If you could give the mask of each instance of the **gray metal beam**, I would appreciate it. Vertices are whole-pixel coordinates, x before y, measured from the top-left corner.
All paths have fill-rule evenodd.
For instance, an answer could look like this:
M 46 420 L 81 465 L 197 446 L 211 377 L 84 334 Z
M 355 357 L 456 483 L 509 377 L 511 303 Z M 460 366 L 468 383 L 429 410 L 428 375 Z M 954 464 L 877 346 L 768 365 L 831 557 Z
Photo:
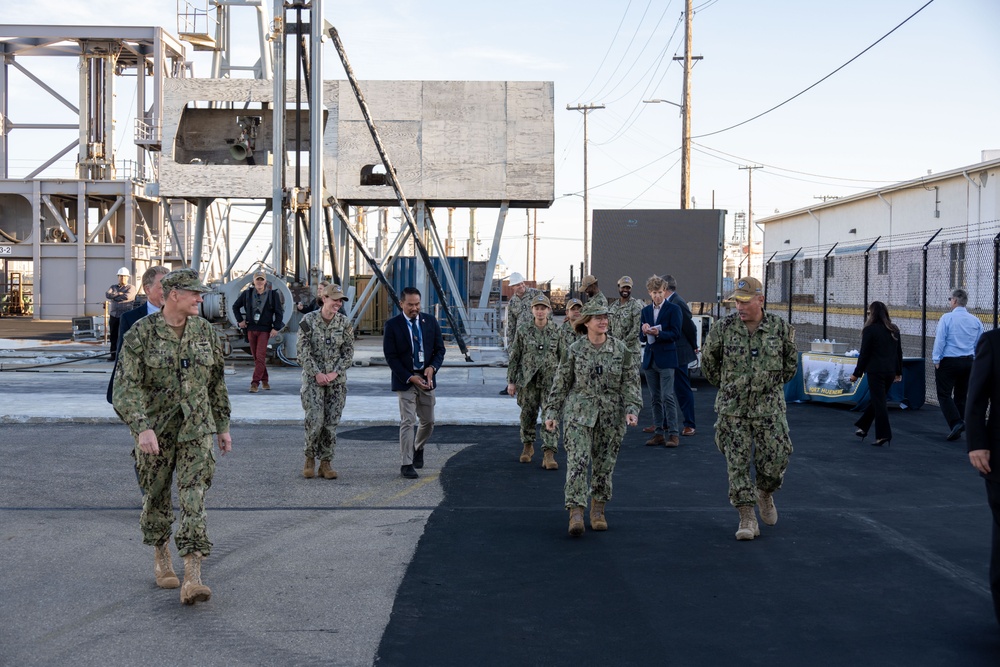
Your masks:
M 492 286 L 493 275 L 495 271 L 503 229 L 508 209 L 509 202 L 503 201 L 498 214 L 498 219 L 490 254 L 487 264 L 485 276 L 480 298 L 479 308 L 486 308 L 488 305 L 488 301 Z

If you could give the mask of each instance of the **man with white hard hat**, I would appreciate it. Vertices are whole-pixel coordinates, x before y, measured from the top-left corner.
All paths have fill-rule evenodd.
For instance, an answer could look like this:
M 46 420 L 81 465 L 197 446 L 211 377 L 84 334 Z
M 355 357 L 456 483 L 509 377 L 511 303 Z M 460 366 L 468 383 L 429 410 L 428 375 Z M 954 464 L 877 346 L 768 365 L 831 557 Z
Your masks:
M 127 267 L 122 267 L 117 272 L 118 282 L 110 287 L 106 293 L 106 298 L 109 302 L 109 321 L 110 361 L 116 361 L 116 350 L 119 334 L 120 317 L 133 308 L 136 294 L 136 286 L 129 284 L 130 272 Z

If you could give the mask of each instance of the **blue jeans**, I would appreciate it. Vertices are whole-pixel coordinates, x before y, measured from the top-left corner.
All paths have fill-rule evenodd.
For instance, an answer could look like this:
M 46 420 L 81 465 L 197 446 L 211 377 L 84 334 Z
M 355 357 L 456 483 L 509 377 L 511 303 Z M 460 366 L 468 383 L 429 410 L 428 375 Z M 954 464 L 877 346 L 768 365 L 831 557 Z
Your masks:
M 650 362 L 650 368 L 643 369 L 649 389 L 650 389 L 654 422 L 657 434 L 679 435 L 679 425 L 677 403 L 674 388 L 674 368 L 659 369 L 654 362 Z

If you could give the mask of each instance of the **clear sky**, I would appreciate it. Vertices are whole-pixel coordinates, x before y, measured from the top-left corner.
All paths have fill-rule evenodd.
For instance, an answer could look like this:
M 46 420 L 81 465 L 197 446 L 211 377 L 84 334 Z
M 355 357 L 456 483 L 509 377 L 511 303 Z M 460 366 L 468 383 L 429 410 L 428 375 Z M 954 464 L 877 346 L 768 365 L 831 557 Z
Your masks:
M 747 209 L 748 173 L 740 165 L 764 165 L 753 173 L 754 218 L 811 205 L 816 197 L 848 195 L 887 184 L 977 163 L 983 150 L 1000 148 L 1000 3 L 996 0 L 935 0 L 889 36 L 835 74 L 793 100 L 755 120 L 727 130 L 795 96 L 844 65 L 924 6 L 927 0 L 839 0 L 833 3 L 792 0 L 695 0 L 693 53 L 702 57 L 692 72 L 692 195 L 695 207 L 728 209 L 728 220 Z M 581 197 L 563 195 L 582 192 L 582 114 L 565 106 L 593 103 L 607 106 L 590 114 L 590 199 L 592 208 L 679 208 L 681 118 L 676 106 L 641 103 L 654 97 L 681 102 L 682 67 L 671 59 L 684 54 L 681 0 L 480 0 L 324 0 L 325 18 L 338 28 L 359 79 L 540 80 L 555 82 L 556 203 L 539 213 L 538 278 L 568 283 L 569 265 L 582 261 L 583 215 Z M 176 34 L 176 0 L 124 3 L 112 0 L 5 0 L 4 23 L 35 23 L 54 18 L 65 24 L 159 25 Z M 524 213 L 515 210 L 508 219 L 500 252 L 505 271 L 528 272 Z M 123 85 L 118 98 L 119 157 L 132 158 L 130 90 Z M 32 143 L 12 135 L 12 176 L 38 162 Z M 483 260 L 492 237 L 494 212 L 477 212 Z M 249 54 L 258 48 L 249 10 L 236 10 L 247 22 L 239 48 Z M 11 75 L 10 94 L 43 99 L 29 81 Z M 332 45 L 324 63 L 326 78 L 344 78 Z M 209 74 L 209 59 L 193 53 L 196 77 Z M 468 228 L 461 215 L 456 217 L 456 245 L 463 246 Z M 69 93 L 75 92 L 75 70 L 65 74 Z M 22 120 L 25 111 L 12 105 L 12 121 Z

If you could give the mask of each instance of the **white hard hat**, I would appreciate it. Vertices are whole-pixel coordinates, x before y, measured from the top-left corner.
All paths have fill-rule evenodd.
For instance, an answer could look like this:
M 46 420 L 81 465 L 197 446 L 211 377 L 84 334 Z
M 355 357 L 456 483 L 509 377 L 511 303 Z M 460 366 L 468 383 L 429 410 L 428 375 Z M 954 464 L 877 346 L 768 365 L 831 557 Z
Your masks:
M 130 272 L 128 268 L 127 267 L 123 267 L 118 270 L 117 275 L 120 276 L 130 276 Z
M 513 287 L 526 281 L 524 276 L 518 272 L 513 272 L 509 277 L 509 285 Z

